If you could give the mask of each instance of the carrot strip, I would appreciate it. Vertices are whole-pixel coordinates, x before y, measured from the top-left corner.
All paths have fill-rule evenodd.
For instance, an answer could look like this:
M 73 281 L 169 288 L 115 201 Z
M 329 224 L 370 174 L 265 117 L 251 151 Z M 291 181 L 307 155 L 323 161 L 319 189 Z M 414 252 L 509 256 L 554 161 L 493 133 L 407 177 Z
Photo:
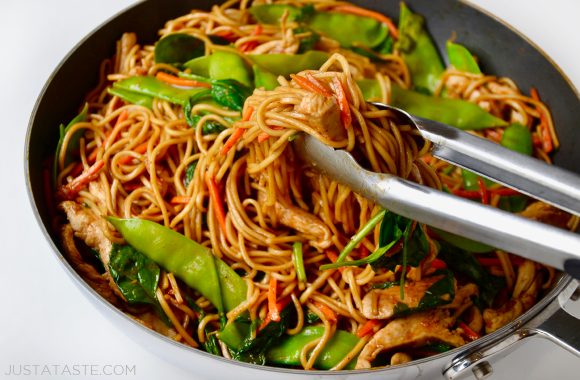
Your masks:
M 270 278 L 267 299 L 268 297 L 268 310 L 269 310 L 268 314 L 270 321 L 280 321 L 280 311 L 277 306 L 277 279 L 273 276 Z
M 483 266 L 489 267 L 490 266 L 501 266 L 501 261 L 496 257 L 477 257 L 478 262 Z M 524 261 L 525 260 L 517 256 L 510 256 L 510 260 L 513 266 L 519 266 L 523 264 Z
M 328 97 L 328 91 L 324 91 L 322 90 L 314 84 L 307 79 L 301 76 L 293 74 L 291 74 L 291 78 L 301 87 L 306 90 L 309 91 Z
M 359 328 L 356 335 L 360 338 L 362 338 L 374 332 L 375 327 L 382 325 L 382 321 L 377 319 L 369 319 L 364 325 Z
M 306 77 L 313 85 L 319 89 L 321 93 L 322 93 L 327 97 L 331 97 L 332 93 L 326 88 L 322 82 L 315 77 L 309 72 L 307 74 L 306 72 Z
M 254 111 L 254 109 L 252 106 L 248 106 L 244 108 L 242 115 L 242 121 L 249 121 Z
M 226 233 L 226 215 L 223 206 L 223 202 L 220 195 L 218 187 L 213 177 L 206 176 L 206 183 L 208 187 L 210 193 L 210 197 L 213 203 L 217 219 L 221 229 L 224 234 Z
M 341 119 L 343 126 L 347 129 L 351 127 L 352 121 L 352 116 L 350 111 L 350 107 L 344 89 L 340 80 L 335 76 L 333 79 L 333 85 L 338 102 L 341 114 Z
M 398 39 L 399 37 L 399 32 L 396 26 L 392 20 L 386 16 L 380 13 L 352 5 L 340 5 L 333 8 L 333 10 L 343 13 L 347 13 L 360 16 L 372 18 L 380 22 L 385 24 L 389 30 L 393 38 Z
M 221 151 L 221 155 L 226 155 L 233 146 L 238 142 L 245 132 L 245 128 L 237 128 L 232 134 L 228 140 L 224 145 Z
M 481 197 L 482 204 L 486 204 L 485 205 L 489 204 L 489 195 L 485 184 L 482 178 L 480 177 L 478 177 L 479 192 Z
M 325 253 L 326 255 L 332 263 L 335 263 L 338 259 L 338 257 L 334 250 L 326 250 Z M 342 273 L 345 269 L 345 267 L 341 267 L 337 269 Z
M 329 321 L 329 322 L 333 324 L 337 322 L 337 315 L 334 310 L 333 310 L 325 304 L 321 303 L 317 301 L 313 301 L 314 305 L 322 312 Z
M 156 75 L 156 78 L 161 81 L 169 84 L 174 85 L 186 87 L 200 87 L 211 88 L 211 84 L 187 79 L 181 78 L 162 72 L 158 72 Z
M 134 149 L 133 151 L 140 154 L 144 154 L 147 150 L 148 144 L 148 142 L 144 142 L 135 148 Z M 124 165 L 128 164 L 135 158 L 129 155 L 127 155 L 118 160 L 118 164 Z
M 430 264 L 430 267 L 436 269 L 443 269 L 447 268 L 447 265 L 443 260 L 435 258 Z
M 541 109 L 537 109 L 540 115 L 540 121 L 539 128 L 543 150 L 547 153 L 550 153 L 553 149 L 553 145 L 552 136 L 549 129 L 548 123 L 544 114 Z M 532 87 L 530 91 L 531 98 L 537 101 L 542 101 L 536 88 Z
M 191 197 L 187 196 L 175 196 L 171 199 L 170 203 L 173 204 L 188 204 L 191 199 Z
M 468 325 L 463 322 L 460 321 L 457 326 L 463 330 L 465 336 L 472 341 L 480 338 L 480 335 L 471 329 Z
M 255 40 L 251 40 L 253 41 L 248 41 L 242 44 L 239 48 L 239 50 L 243 52 L 247 52 L 252 50 L 256 48 L 259 44 L 259 42 Z M 262 34 L 263 28 L 262 24 L 257 24 L 253 33 L 252 34 L 256 36 Z
M 276 307 L 280 312 L 289 304 L 291 300 L 291 296 L 286 296 L 276 303 Z M 268 313 L 266 317 L 258 329 L 260 331 L 265 327 L 271 322 L 271 317 L 269 313 Z
M 223 30 L 225 31 L 220 31 L 213 34 L 214 35 L 225 39 L 229 41 L 230 42 L 234 42 L 238 39 L 238 35 L 237 35 L 231 31 L 227 31 Z
M 270 135 L 266 132 L 262 132 L 258 135 L 258 137 L 257 139 L 259 143 L 261 143 L 269 139 L 270 137 Z
M 59 190 L 59 195 L 64 198 L 71 200 L 90 182 L 97 176 L 105 164 L 103 160 L 99 160 L 79 176 L 74 179 L 69 183 L 62 186 Z

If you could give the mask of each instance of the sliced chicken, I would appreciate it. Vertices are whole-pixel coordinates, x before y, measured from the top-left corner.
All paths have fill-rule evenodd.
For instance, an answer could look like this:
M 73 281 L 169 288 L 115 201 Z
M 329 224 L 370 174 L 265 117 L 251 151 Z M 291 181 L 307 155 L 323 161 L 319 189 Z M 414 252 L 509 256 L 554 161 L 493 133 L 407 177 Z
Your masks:
M 541 276 L 536 274 L 535 264 L 528 260 L 522 265 L 518 271 L 518 275 L 514 289 L 514 297 L 498 309 L 486 309 L 483 313 L 483 319 L 485 323 L 485 330 L 488 334 L 497 330 L 515 319 L 521 315 L 535 304 L 538 293 L 541 286 Z
M 340 109 L 333 97 L 328 97 L 315 93 L 308 93 L 295 108 L 295 111 L 302 113 L 308 117 L 308 124 L 319 134 L 326 139 L 337 141 L 344 139 L 346 136 L 346 132 L 341 122 L 340 115 Z
M 372 290 L 365 295 L 362 301 L 362 314 L 369 319 L 387 319 L 393 317 L 398 304 L 403 302 L 410 308 L 416 308 L 424 296 L 427 289 L 442 278 L 444 276 L 432 276 L 419 281 L 407 283 L 404 288 L 404 301 L 400 296 L 400 286 L 393 286 L 387 289 L 380 289 Z
M 448 304 L 440 306 L 443 308 L 454 309 L 459 308 L 469 301 L 470 298 L 479 294 L 478 286 L 472 283 L 469 283 L 465 285 L 458 288 L 455 292 L 455 296 L 452 302 Z
M 371 340 L 366 344 L 359 356 L 356 365 L 356 369 L 370 368 L 373 361 L 381 352 L 397 350 L 402 347 L 409 348 L 416 348 L 432 342 L 442 342 L 455 347 L 465 344 L 464 339 L 456 332 L 448 330 L 453 325 L 454 320 L 450 315 L 448 310 L 438 309 L 434 309 L 429 311 L 413 314 L 407 317 L 393 320 L 375 334 Z
M 564 211 L 547 204 L 538 201 L 531 204 L 523 211 L 519 214 L 522 216 L 561 228 L 567 228 L 567 224 L 570 219 L 570 215 Z
M 106 221 L 93 213 L 90 209 L 72 201 L 64 201 L 58 206 L 64 211 L 71 226 L 74 231 L 76 237 L 84 241 L 90 247 L 97 251 L 104 266 L 108 270 L 109 259 L 112 243 L 106 235 L 107 226 Z
M 114 288 L 109 285 L 112 280 L 107 273 L 101 274 L 91 265 L 85 262 L 77 248 L 74 239 L 74 231 L 70 224 L 66 224 L 61 231 L 61 237 L 65 252 L 69 261 L 73 267 L 85 280 L 93 289 L 110 302 L 115 305 L 117 305 L 119 300 L 115 295 L 114 289 L 117 289 L 116 284 Z
M 281 224 L 300 232 L 313 241 L 312 245 L 322 248 L 328 248 L 331 243 L 331 234 L 330 230 L 319 218 L 296 206 L 284 204 L 277 200 L 273 207 L 269 206 L 267 204 L 266 194 L 261 190 L 258 195 L 258 201 L 262 206 L 266 215 L 273 208 L 275 213 L 276 218 Z

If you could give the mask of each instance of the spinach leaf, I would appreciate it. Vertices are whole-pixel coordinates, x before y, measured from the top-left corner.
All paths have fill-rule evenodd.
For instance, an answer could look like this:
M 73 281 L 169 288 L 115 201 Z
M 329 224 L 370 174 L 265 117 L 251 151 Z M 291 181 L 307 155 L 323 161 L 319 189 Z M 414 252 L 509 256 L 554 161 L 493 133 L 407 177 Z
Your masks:
M 452 302 L 455 296 L 455 281 L 453 273 L 447 269 L 437 271 L 432 275 L 437 276 L 442 275 L 442 278 L 435 282 L 428 288 L 416 307 L 411 307 L 407 304 L 403 302 L 399 302 L 395 305 L 394 312 L 394 317 L 399 317 L 418 312 L 434 308 Z
M 187 188 L 191 182 L 193 178 L 198 162 L 198 160 L 191 162 L 187 167 L 185 171 L 184 186 Z
M 158 41 L 155 46 L 154 53 L 155 63 L 165 63 L 169 64 L 180 65 L 190 60 L 204 55 L 205 51 L 205 45 L 203 41 L 190 35 L 181 33 L 175 33 L 167 36 Z
M 316 32 L 310 28 L 305 26 L 301 26 L 294 30 L 294 34 L 310 33 L 310 35 L 301 39 L 299 45 L 298 54 L 302 54 L 308 51 L 313 50 L 314 46 L 319 42 L 320 38 L 320 34 Z
M 222 80 L 212 80 L 211 96 L 219 104 L 236 111 L 242 111 L 244 103 L 247 97 L 251 95 L 252 90 L 234 79 L 224 79 Z
M 440 342 L 436 342 L 434 343 L 426 344 L 418 349 L 419 351 L 429 353 L 432 355 L 436 353 L 441 353 L 446 352 L 452 349 L 453 349 L 453 347 L 445 343 Z
M 148 304 L 157 305 L 155 293 L 157 288 L 160 275 L 160 267 L 153 261 L 130 245 L 122 245 L 114 244 L 111 250 L 109 266 L 111 275 L 123 295 L 130 304 Z
M 279 340 L 289 326 L 291 321 L 291 313 L 292 307 L 288 306 L 280 313 L 280 321 L 276 322 L 272 321 L 267 324 L 262 330 L 258 332 L 255 338 L 253 338 L 251 333 L 245 338 L 237 351 L 233 352 L 232 357 L 234 359 L 250 363 L 264 365 L 266 361 L 265 353 L 267 349 Z M 255 331 L 258 325 L 259 321 L 255 321 L 252 325 L 250 329 Z
M 416 268 L 429 252 L 429 245 L 424 231 L 420 224 L 418 224 L 407 239 L 403 249 L 390 255 L 385 255 L 371 264 L 373 269 L 386 268 L 391 270 L 395 269 L 397 265 L 401 265 L 405 264 Z M 412 223 L 412 221 L 399 215 L 393 214 L 397 217 L 389 221 L 383 226 L 381 224 L 381 232 L 379 240 L 379 244 L 393 238 L 400 239 L 404 234 L 405 229 Z
M 472 253 L 465 251 L 445 242 L 441 242 L 441 249 L 439 254 L 443 260 L 447 263 L 450 269 L 471 279 L 479 287 L 480 293 L 479 298 L 482 304 L 487 307 L 491 306 L 495 297 L 500 290 L 505 287 L 505 280 L 501 277 L 494 276 L 485 270 Z
M 386 289 L 399 285 L 399 282 L 395 281 L 388 281 L 386 282 L 374 284 L 371 287 L 371 289 Z
M 201 344 L 205 351 L 217 356 L 221 356 L 221 350 L 219 346 L 218 340 L 215 333 L 210 330 L 209 325 L 206 325 L 204 330 L 207 338 L 205 343 Z M 192 309 L 198 314 L 198 318 L 195 326 L 193 331 L 197 330 L 197 326 L 198 322 L 204 318 L 205 314 L 204 310 L 197 305 L 191 297 L 186 294 L 184 294 L 186 301 L 190 307 Z
M 305 319 L 307 323 L 308 324 L 313 324 L 319 321 L 320 321 L 320 317 L 309 309 L 305 310 Z
M 202 126 L 202 135 L 217 134 L 221 133 L 227 128 L 215 120 L 207 120 Z M 198 123 L 202 116 L 203 115 L 195 115 L 191 116 L 192 127 L 195 127 Z

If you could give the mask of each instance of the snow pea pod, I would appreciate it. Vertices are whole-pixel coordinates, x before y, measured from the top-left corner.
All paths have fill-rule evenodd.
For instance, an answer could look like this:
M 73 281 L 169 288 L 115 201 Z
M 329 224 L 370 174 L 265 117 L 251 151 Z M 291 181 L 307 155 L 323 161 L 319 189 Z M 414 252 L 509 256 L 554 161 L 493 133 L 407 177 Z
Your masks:
M 481 71 L 477 62 L 474 57 L 467 48 L 462 45 L 449 41 L 447 41 L 446 47 L 449 61 L 452 66 L 457 70 L 471 73 L 476 74 L 481 74 Z
M 440 80 L 441 76 L 445 69 L 440 57 L 437 49 L 434 44 L 425 27 L 424 17 L 415 14 L 403 3 L 401 3 L 399 26 L 400 38 L 396 45 L 397 49 L 401 52 L 403 57 L 409 68 L 415 89 L 425 92 L 433 93 L 437 87 Z
M 501 141 L 501 145 L 509 149 L 520 153 L 526 155 L 531 156 L 533 149 L 532 136 L 528 128 L 518 123 L 514 123 L 505 129 Z
M 324 326 L 306 326 L 302 331 L 295 335 L 285 337 L 276 345 L 267 350 L 266 355 L 267 363 L 287 366 L 300 366 L 300 353 L 305 345 L 318 338 L 322 337 L 324 330 Z M 327 370 L 333 367 L 337 364 L 353 349 L 360 339 L 354 335 L 338 329 L 318 357 L 315 363 L 315 368 Z M 357 360 L 354 357 L 344 369 L 354 369 Z
M 275 75 L 280 75 L 288 77 L 292 74 L 300 72 L 304 70 L 310 70 L 317 69 L 325 63 L 329 57 L 328 53 L 319 51 L 310 51 L 303 54 L 292 55 L 288 54 L 274 54 L 252 55 L 247 56 L 253 63 L 259 65 L 262 69 L 266 70 Z
M 472 103 L 463 100 L 455 99 L 450 99 L 430 96 L 396 86 L 392 86 L 392 94 L 391 104 L 408 112 L 414 115 L 454 126 L 463 130 L 474 130 L 507 125 L 505 121 L 494 116 Z M 381 95 L 380 86 L 376 80 L 365 79 L 357 81 L 365 99 L 370 100 L 380 99 Z
M 116 96 L 129 103 L 139 105 L 146 107 L 150 109 L 152 108 L 153 101 L 153 97 L 135 92 L 121 89 L 121 88 L 110 87 L 107 90 L 109 94 Z
M 389 34 L 388 29 L 385 24 L 371 18 L 349 14 L 330 12 L 321 12 L 313 10 L 307 6 L 303 7 L 297 7 L 289 5 L 271 4 L 265 4 L 250 7 L 250 12 L 259 23 L 268 24 L 278 24 L 281 17 L 286 11 L 289 13 L 288 19 L 292 21 L 299 21 L 306 25 L 313 30 L 338 41 L 342 47 L 349 48 L 358 44 L 371 48 L 378 46 L 386 39 Z
M 190 97 L 206 89 L 204 88 L 183 89 L 175 87 L 165 83 L 151 76 L 135 76 L 113 83 L 113 89 L 118 89 L 165 100 L 178 105 L 184 106 L 188 102 Z
M 135 218 L 129 219 L 124 219 L 109 217 L 109 221 L 122 235 L 129 244 L 168 271 L 172 273 L 209 300 L 220 311 L 230 311 L 246 299 L 247 285 L 241 277 L 223 261 L 216 257 L 205 247 L 179 233 L 152 221 Z
M 272 90 L 279 86 L 276 75 L 264 69 L 257 65 L 253 65 L 254 79 L 255 88 L 263 88 L 266 90 Z
M 185 63 L 184 67 L 190 70 L 191 74 L 218 80 L 225 79 L 233 79 L 249 87 L 253 86 L 250 69 L 242 58 L 238 54 L 224 51 L 215 51 L 212 55 L 195 58 Z

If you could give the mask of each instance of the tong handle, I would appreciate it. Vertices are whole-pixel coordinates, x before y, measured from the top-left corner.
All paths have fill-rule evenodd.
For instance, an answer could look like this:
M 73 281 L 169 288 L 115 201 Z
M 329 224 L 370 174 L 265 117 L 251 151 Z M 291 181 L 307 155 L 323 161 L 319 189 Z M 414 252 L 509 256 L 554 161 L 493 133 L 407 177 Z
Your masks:
M 488 206 L 471 201 L 437 190 L 408 181 L 392 175 L 372 172 L 363 169 L 348 152 L 334 149 L 323 144 L 312 137 L 302 134 L 296 140 L 294 147 L 302 158 L 312 162 L 317 169 L 366 198 L 371 200 L 389 210 L 403 216 L 522 256 L 565 271 L 580 280 L 580 236 L 565 230 L 541 223 Z
M 434 156 L 462 167 L 537 199 L 574 214 L 580 215 L 580 177 L 576 174 L 546 163 L 540 160 L 508 149 L 500 145 L 483 138 L 476 136 L 441 123 L 409 115 L 416 124 L 421 132 L 422 136 L 435 144 L 431 152 Z

